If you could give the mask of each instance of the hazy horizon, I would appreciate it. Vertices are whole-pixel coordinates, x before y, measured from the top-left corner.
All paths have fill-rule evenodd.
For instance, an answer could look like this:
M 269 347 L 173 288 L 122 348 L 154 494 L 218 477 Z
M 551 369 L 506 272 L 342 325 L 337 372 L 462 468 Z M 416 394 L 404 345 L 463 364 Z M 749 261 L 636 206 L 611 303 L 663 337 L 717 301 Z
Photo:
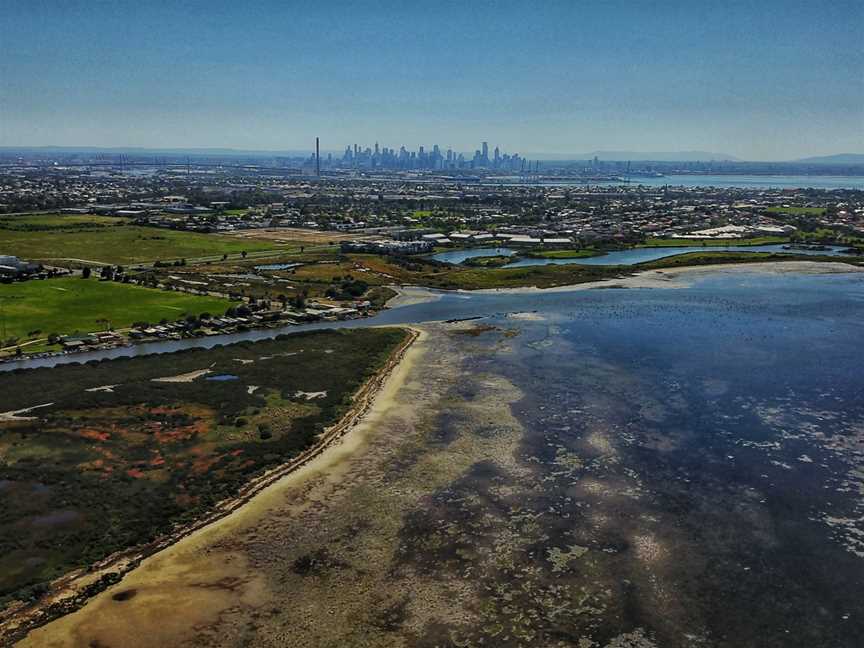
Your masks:
M 864 152 L 864 53 L 857 39 L 864 30 L 864 4 L 857 2 L 789 2 L 773 0 L 755 6 L 739 1 L 711 7 L 677 1 L 649 7 L 635 2 L 586 3 L 550 2 L 537 9 L 511 2 L 440 3 L 419 8 L 384 2 L 362 2 L 344 5 L 260 2 L 248 8 L 225 2 L 187 3 L 181 8 L 159 3 L 36 2 L 7 7 L 0 32 L 0 145 L 5 147 L 226 148 L 267 151 L 310 150 L 317 134 L 332 152 L 354 143 L 410 147 L 438 145 L 471 152 L 484 140 L 507 151 L 560 158 L 597 151 L 707 151 L 749 161 L 783 161 L 814 156 Z
M 755 163 L 795 163 L 850 164 L 859 165 L 864 164 L 864 153 L 844 152 L 821 156 L 783 160 L 747 160 L 717 152 L 681 150 L 677 151 L 600 151 L 561 153 L 550 153 L 531 151 L 502 151 L 502 153 L 518 153 L 525 159 L 553 162 L 589 161 L 595 157 L 604 161 L 629 161 L 669 163 L 674 162 L 736 162 L 744 164 Z M 4 146 L 0 145 L 0 152 L 97 153 L 152 155 L 165 155 L 261 157 L 280 156 L 302 158 L 315 154 L 314 142 L 310 147 L 291 149 L 242 149 L 215 146 L 205 147 L 146 147 L 124 146 L 99 147 L 86 145 L 78 146 Z M 321 146 L 320 153 L 323 158 L 329 154 L 341 158 L 344 148 L 332 148 Z M 463 154 L 469 157 L 474 153 L 469 150 L 454 150 L 454 154 Z M 377 142 L 383 147 L 396 148 L 400 147 L 387 142 Z M 357 143 L 363 149 L 370 147 L 368 142 Z M 442 145 L 442 151 L 446 151 L 448 147 Z M 494 142 L 489 147 L 494 148 Z M 432 148 L 427 144 L 427 150 Z

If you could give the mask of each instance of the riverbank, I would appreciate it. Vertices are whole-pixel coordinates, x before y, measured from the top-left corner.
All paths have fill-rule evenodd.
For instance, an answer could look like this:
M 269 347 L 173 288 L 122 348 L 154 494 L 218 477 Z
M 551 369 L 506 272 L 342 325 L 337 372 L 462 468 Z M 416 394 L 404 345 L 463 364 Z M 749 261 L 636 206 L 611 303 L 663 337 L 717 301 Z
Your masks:
M 31 630 L 80 608 L 90 599 L 122 579 L 124 575 L 135 569 L 147 559 L 227 518 L 244 507 L 258 495 L 280 481 L 302 469 L 306 469 L 318 459 L 341 444 L 346 436 L 362 421 L 408 354 L 410 349 L 422 333 L 416 329 L 405 327 L 408 336 L 393 351 L 384 364 L 353 395 L 350 408 L 337 422 L 322 433 L 315 444 L 280 466 L 268 470 L 245 484 L 235 496 L 217 503 L 208 513 L 187 524 L 178 527 L 170 533 L 149 544 L 118 552 L 86 568 L 71 572 L 51 583 L 47 594 L 34 604 L 13 604 L 0 613 L 0 644 L 4 645 L 23 636 Z

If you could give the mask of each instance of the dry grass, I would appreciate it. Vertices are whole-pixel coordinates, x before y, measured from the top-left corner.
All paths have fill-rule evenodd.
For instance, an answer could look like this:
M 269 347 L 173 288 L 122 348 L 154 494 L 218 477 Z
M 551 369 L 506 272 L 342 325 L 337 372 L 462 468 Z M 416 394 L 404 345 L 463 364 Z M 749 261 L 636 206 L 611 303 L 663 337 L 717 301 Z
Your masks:
M 364 237 L 353 234 L 333 231 L 319 231 L 295 228 L 263 228 L 265 229 L 246 230 L 228 235 L 236 238 L 272 241 L 282 243 L 315 244 L 327 244 L 347 240 L 353 240 Z

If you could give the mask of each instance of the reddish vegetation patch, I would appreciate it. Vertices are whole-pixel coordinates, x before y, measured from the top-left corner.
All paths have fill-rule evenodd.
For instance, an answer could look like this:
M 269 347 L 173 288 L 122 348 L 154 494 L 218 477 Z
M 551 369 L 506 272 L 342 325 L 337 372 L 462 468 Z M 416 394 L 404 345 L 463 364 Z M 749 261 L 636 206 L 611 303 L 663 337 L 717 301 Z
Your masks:
M 84 428 L 79 431 L 79 435 L 84 438 L 95 441 L 107 441 L 111 436 L 109 432 L 88 428 Z
M 195 459 L 192 465 L 193 472 L 197 474 L 202 474 L 206 472 L 225 455 L 216 455 L 214 456 L 202 456 Z
M 145 477 L 145 473 L 137 468 L 127 469 L 126 473 L 128 476 L 136 479 L 140 479 Z

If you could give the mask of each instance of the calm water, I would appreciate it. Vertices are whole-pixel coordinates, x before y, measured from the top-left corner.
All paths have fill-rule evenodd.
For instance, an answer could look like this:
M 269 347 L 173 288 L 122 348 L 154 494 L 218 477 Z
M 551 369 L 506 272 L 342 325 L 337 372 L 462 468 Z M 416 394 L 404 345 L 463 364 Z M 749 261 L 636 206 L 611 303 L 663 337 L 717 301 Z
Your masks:
M 444 325 L 435 342 L 454 354 L 459 380 L 429 385 L 445 393 L 429 444 L 399 455 L 395 476 L 434 449 L 450 448 L 458 456 L 505 436 L 496 419 L 506 411 L 521 423 L 515 449 L 482 455 L 454 481 L 424 491 L 416 508 L 399 520 L 399 550 L 393 554 L 392 575 L 420 574 L 416 591 L 399 592 L 398 602 L 428 590 L 471 606 L 471 624 L 455 614 L 424 630 L 430 639 L 413 645 L 448 645 L 447 637 L 458 637 L 460 645 L 478 645 L 496 635 L 495 646 L 572 645 L 589 636 L 596 646 L 765 648 L 860 648 L 864 627 L 864 284 L 861 274 L 828 275 L 733 273 L 709 275 L 684 289 L 607 289 L 521 294 L 437 293 L 437 301 L 392 309 L 375 318 L 335 326 L 362 326 L 482 318 L 462 325 Z M 166 343 L 117 351 L 140 353 L 268 337 L 278 331 L 255 331 L 227 338 Z M 519 394 L 493 410 L 471 409 L 489 388 L 504 381 Z
M 489 592 L 478 608 L 504 610 L 487 623 L 507 626 L 506 605 L 541 620 L 531 627 L 542 636 L 575 640 L 590 633 L 599 643 L 639 627 L 655 642 L 619 645 L 759 647 L 860 647 L 864 629 L 864 354 L 864 281 L 860 276 L 778 277 L 739 275 L 709 279 L 684 290 L 601 290 L 515 299 L 507 295 L 460 301 L 484 305 L 489 317 L 478 324 L 498 327 L 473 337 L 463 371 L 466 375 L 505 376 L 524 394 L 512 408 L 525 430 L 518 457 L 527 475 L 488 461 L 478 466 L 460 484 L 432 497 L 429 511 L 422 515 L 413 567 L 440 573 L 453 568 L 453 551 L 481 557 L 499 545 L 489 528 L 506 538 L 520 537 L 523 548 L 505 568 L 483 570 L 480 558 L 468 558 L 478 590 Z M 579 607 L 593 612 L 549 617 L 550 602 L 536 603 L 548 591 L 561 591 L 557 600 L 565 610 L 572 592 L 578 592 Z M 450 295 L 434 307 L 471 312 Z M 470 388 L 458 387 L 452 397 L 470 398 Z M 465 638 L 479 642 L 483 628 Z M 529 310 L 524 316 L 508 312 L 513 307 Z
M 258 271 L 277 270 L 285 270 L 295 268 L 303 265 L 299 263 L 277 263 L 271 264 L 258 265 L 253 268 Z
M 699 246 L 664 248 L 639 248 L 610 252 L 601 256 L 569 259 L 545 259 L 525 258 L 509 264 L 505 267 L 519 267 L 552 264 L 612 265 L 632 265 L 692 252 L 719 251 L 742 252 L 763 252 L 835 256 L 840 255 L 844 247 L 832 247 L 827 250 L 808 250 L 804 249 L 786 250 L 781 243 L 774 245 L 744 246 Z
M 474 258 L 497 256 L 511 256 L 515 254 L 516 250 L 504 247 L 492 248 L 475 248 L 461 249 L 438 253 L 432 256 L 434 260 L 446 263 L 455 264 L 460 264 L 469 259 Z
M 808 250 L 802 249 L 786 250 L 781 243 L 774 245 L 746 246 L 700 246 L 661 248 L 638 248 L 612 252 L 596 257 L 552 259 L 524 258 L 510 263 L 505 267 L 520 267 L 551 264 L 614 265 L 632 265 L 692 252 L 714 251 L 763 252 L 834 256 L 841 255 L 843 247 L 833 246 L 826 250 Z M 470 258 L 494 256 L 513 256 L 517 251 L 507 248 L 471 248 L 439 253 L 431 257 L 438 261 L 455 264 L 461 263 Z
M 761 175 L 685 175 L 681 174 L 655 178 L 633 177 L 628 186 L 632 187 L 641 185 L 648 187 L 678 186 L 691 188 L 700 187 L 770 189 L 790 189 L 809 188 L 829 190 L 842 189 L 864 190 L 864 177 L 856 176 Z M 586 183 L 571 181 L 556 181 L 552 182 L 541 182 L 541 186 L 586 186 Z M 593 182 L 588 184 L 605 186 L 623 184 L 616 181 L 600 183 Z

